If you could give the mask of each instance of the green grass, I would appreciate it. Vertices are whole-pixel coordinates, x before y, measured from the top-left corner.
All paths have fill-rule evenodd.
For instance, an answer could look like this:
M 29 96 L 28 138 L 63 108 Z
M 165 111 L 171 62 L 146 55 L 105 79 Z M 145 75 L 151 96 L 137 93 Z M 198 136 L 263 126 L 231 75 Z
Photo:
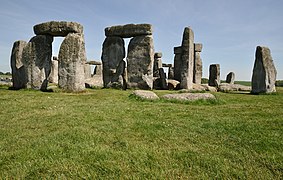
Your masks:
M 220 103 L 211 103 L 201 102 L 189 104 L 159 100 L 154 102 L 137 100 L 129 97 L 131 90 L 125 91 L 105 89 L 89 90 L 85 93 L 77 94 L 58 92 L 52 93 L 44 93 L 39 91 L 27 90 L 11 91 L 2 86 L 0 90 L 0 179 L 52 179 L 56 178 L 81 179 L 283 179 L 283 88 L 278 88 L 278 95 L 261 95 L 218 93 L 214 93 Z M 154 91 L 160 95 L 173 91 Z

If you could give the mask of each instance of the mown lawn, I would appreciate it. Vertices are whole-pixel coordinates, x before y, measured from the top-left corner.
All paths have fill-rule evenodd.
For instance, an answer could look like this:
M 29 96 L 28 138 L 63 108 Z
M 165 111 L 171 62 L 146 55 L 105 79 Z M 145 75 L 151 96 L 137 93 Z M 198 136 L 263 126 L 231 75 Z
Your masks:
M 126 91 L 105 89 L 89 90 L 85 93 L 75 94 L 58 92 L 52 93 L 46 93 L 28 90 L 12 91 L 0 86 L 0 179 L 40 179 L 44 178 L 95 179 L 233 179 L 283 179 L 283 88 L 278 89 L 278 94 L 272 95 L 259 95 L 220 93 L 214 93 L 219 101 L 213 102 L 180 103 L 160 100 L 154 102 L 137 100 L 129 97 L 131 90 Z M 163 91 L 155 91 L 158 95 L 166 93 Z

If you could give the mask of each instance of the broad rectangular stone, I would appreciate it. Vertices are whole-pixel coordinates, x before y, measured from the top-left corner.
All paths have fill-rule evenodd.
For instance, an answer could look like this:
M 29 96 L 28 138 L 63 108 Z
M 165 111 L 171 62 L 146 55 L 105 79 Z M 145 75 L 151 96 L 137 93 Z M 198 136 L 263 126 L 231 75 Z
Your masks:
M 122 25 L 109 27 L 105 28 L 105 36 L 109 37 L 112 36 L 116 36 L 124 38 L 128 38 L 133 37 L 145 35 L 152 35 L 153 30 L 152 29 L 152 25 L 150 24 L 128 24 L 126 25 Z

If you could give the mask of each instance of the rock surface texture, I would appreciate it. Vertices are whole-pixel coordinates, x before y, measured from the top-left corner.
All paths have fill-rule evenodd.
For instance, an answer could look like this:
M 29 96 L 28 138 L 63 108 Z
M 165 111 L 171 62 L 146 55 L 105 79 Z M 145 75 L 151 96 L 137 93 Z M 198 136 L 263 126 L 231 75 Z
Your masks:
M 200 84 L 201 84 L 202 74 L 202 60 L 200 54 L 202 50 L 202 44 L 198 43 L 195 43 L 194 46 L 194 69 L 193 74 L 194 72 L 193 77 L 193 83 Z
M 12 76 L 13 88 L 15 89 L 19 89 L 26 88 L 27 79 L 24 65 L 22 61 L 22 54 L 23 50 L 27 43 L 28 42 L 22 41 L 17 41 L 15 42 L 14 42 L 11 55 L 11 61 L 10 63 L 12 71 Z
M 72 33 L 67 35 L 67 36 L 62 43 L 60 48 L 59 55 L 59 78 L 58 83 L 59 87 L 68 92 L 79 92 L 84 90 L 85 88 L 84 63 L 85 65 L 86 60 L 85 43 L 82 34 L 74 34 Z
M 77 33 L 82 34 L 83 32 L 83 26 L 80 24 L 75 22 L 57 21 L 49 21 L 51 22 L 47 22 L 35 25 L 33 29 L 34 29 L 34 33 L 37 35 L 44 35 L 61 36 L 66 36 L 70 33 Z
M 152 36 L 139 36 L 132 38 L 130 42 L 129 43 L 128 50 L 127 63 L 128 83 L 129 87 L 133 88 L 137 88 L 146 90 L 148 89 L 152 89 L 153 85 L 153 73 L 154 51 L 153 40 Z
M 211 86 L 217 87 L 220 83 L 220 65 L 218 64 L 211 64 L 209 70 L 209 80 L 208 85 Z
M 270 49 L 267 47 L 257 46 L 256 50 L 254 68 L 253 67 L 252 84 L 252 93 L 256 94 L 259 93 L 269 93 L 276 92 L 275 85 L 277 72 L 274 64 L 271 55 Z
M 148 24 L 129 24 L 125 25 L 115 26 L 105 28 L 105 36 L 109 37 L 112 36 L 117 36 L 123 38 L 127 38 L 139 36 L 148 35 L 152 35 L 152 25 Z
M 159 98 L 155 93 L 151 91 L 141 90 L 135 90 L 132 94 L 137 97 L 142 98 L 140 99 L 154 100 L 158 100 Z
M 216 99 L 215 96 L 209 93 L 181 93 L 179 94 L 169 94 L 162 96 L 162 98 L 172 100 L 191 101 L 201 100 Z

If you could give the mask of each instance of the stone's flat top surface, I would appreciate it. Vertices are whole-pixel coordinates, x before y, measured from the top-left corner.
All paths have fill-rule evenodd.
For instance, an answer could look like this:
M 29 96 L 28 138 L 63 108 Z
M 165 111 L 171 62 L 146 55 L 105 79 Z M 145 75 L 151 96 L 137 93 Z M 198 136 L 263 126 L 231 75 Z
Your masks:
M 89 61 L 87 61 L 86 64 L 93 65 L 102 65 L 102 62 L 93 60 Z
M 201 100 L 216 99 L 215 96 L 209 93 L 183 93 L 179 94 L 169 94 L 162 96 L 162 98 L 172 100 L 190 101 Z
M 152 35 L 153 30 L 151 24 L 125 24 L 127 25 L 123 25 L 113 26 L 105 28 L 105 36 L 118 36 L 123 38 L 127 38 L 144 35 Z
M 36 35 L 44 35 L 61 36 L 66 36 L 70 33 L 83 33 L 83 26 L 80 24 L 76 22 L 57 21 L 49 21 L 51 22 L 47 22 L 35 25 L 33 28 Z
M 158 100 L 159 98 L 155 93 L 151 91 L 141 90 L 135 90 L 132 94 L 137 97 L 144 99 L 153 100 Z
M 203 51 L 202 50 L 203 45 L 200 43 L 195 43 L 194 46 L 194 51 L 199 52 Z

